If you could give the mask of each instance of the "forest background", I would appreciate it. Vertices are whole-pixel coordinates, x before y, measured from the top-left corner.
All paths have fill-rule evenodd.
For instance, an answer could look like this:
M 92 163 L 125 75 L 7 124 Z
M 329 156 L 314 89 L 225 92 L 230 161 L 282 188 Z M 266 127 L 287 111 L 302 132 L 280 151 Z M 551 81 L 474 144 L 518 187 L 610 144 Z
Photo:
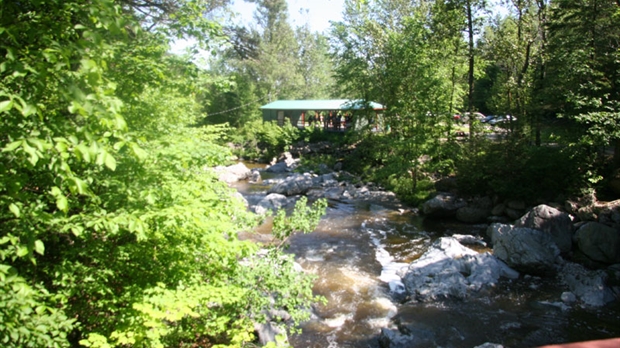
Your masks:
M 318 299 L 311 292 L 312 278 L 293 270 L 293 257 L 275 246 L 259 253 L 258 246 L 237 240 L 236 232 L 250 230 L 259 222 L 209 168 L 234 161 L 233 151 L 244 158 L 268 160 L 294 143 L 328 139 L 349 149 L 345 156 L 318 159 L 322 161 L 342 161 L 344 168 L 387 186 L 413 205 L 428 196 L 437 177 L 456 176 L 463 194 L 488 194 L 531 201 L 556 200 L 595 193 L 602 197 L 617 197 L 617 178 L 620 165 L 620 3 L 600 0 L 514 0 L 503 3 L 507 15 L 495 17 L 484 0 L 394 1 L 346 0 L 341 22 L 333 23 L 328 34 L 290 25 L 285 0 L 251 0 L 256 6 L 255 22 L 248 26 L 231 25 L 225 18 L 230 4 L 227 0 L 29 0 L 0 2 L 0 162 L 0 339 L 5 346 L 86 346 L 97 347 L 239 346 L 255 341 L 253 323 L 263 320 L 267 309 L 286 308 L 296 324 L 308 317 L 305 308 Z M 318 129 L 302 130 L 262 123 L 259 106 L 274 99 L 359 98 L 384 104 L 389 133 L 374 133 L 369 129 L 336 137 Z M 322 201 L 311 207 L 299 203 L 292 218 L 280 214 L 273 232 L 283 240 L 294 231 L 311 231 L 326 207 Z M 471 116 L 466 126 L 454 122 L 453 115 L 476 112 L 514 116 L 492 132 L 503 134 L 490 140 L 487 129 Z M 210 53 L 207 61 L 196 59 L 197 49 L 182 55 L 169 53 L 171 42 L 192 37 L 200 48 Z M 318 160 L 304 158 L 306 166 Z

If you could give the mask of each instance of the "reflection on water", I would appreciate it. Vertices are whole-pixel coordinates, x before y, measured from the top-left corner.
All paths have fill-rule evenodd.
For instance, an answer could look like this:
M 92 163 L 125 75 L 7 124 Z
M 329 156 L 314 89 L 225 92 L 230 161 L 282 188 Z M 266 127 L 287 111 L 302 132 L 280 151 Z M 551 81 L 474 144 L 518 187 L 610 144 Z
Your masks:
M 483 234 L 487 225 L 472 226 L 450 221 L 428 221 L 409 213 L 403 213 L 378 203 L 361 202 L 355 203 L 331 202 L 326 215 L 313 233 L 291 236 L 288 252 L 295 253 L 297 261 L 306 271 L 317 275 L 314 292 L 327 298 L 328 304 L 314 306 L 312 319 L 303 325 L 303 333 L 289 338 L 295 348 L 318 347 L 379 347 L 378 339 L 382 328 L 400 328 L 415 337 L 410 343 L 409 347 L 472 347 L 488 342 L 500 343 L 507 347 L 529 347 L 553 343 L 606 338 L 620 336 L 620 307 L 589 310 L 579 308 L 563 309 L 556 305 L 562 291 L 554 281 L 531 277 L 501 282 L 498 286 L 466 301 L 445 301 L 428 304 L 400 304 L 402 287 L 396 271 L 421 256 L 436 238 L 454 234 Z M 265 186 L 241 184 L 238 189 L 252 200 L 260 198 L 266 191 Z M 268 232 L 269 226 L 263 226 L 262 234 Z

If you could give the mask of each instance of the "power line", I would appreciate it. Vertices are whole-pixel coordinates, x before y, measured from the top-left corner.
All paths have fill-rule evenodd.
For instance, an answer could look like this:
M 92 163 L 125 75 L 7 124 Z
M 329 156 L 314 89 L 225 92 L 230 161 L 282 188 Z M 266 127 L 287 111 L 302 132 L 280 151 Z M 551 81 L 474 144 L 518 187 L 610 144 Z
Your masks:
M 268 96 L 269 95 L 265 96 L 249 103 L 233 108 L 226 110 L 214 113 L 208 113 L 207 116 L 208 117 L 210 116 L 222 114 L 234 111 L 242 108 L 256 103 L 267 98 Z

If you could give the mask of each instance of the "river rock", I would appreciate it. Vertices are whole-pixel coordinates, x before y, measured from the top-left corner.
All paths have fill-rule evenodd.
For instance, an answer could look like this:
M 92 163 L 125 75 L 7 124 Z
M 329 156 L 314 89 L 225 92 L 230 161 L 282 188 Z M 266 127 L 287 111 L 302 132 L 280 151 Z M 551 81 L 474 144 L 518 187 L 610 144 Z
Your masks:
M 456 212 L 456 219 L 462 222 L 469 223 L 475 223 L 485 221 L 485 220 L 489 214 L 489 209 L 477 207 L 466 206 L 466 207 L 459 208 Z
M 428 327 L 422 323 L 416 323 L 416 325 L 408 325 L 401 330 L 398 329 L 382 328 L 379 340 L 380 347 L 385 348 L 399 348 L 422 347 L 434 347 L 436 346 L 435 342 L 436 338 L 432 328 Z
M 493 223 L 487 230 L 487 234 L 491 236 L 493 247 L 493 254 L 511 267 L 519 271 L 530 274 L 539 275 L 544 275 L 553 274 L 557 271 L 555 265 L 559 255 L 560 251 L 553 240 L 550 234 L 538 230 L 497 223 Z
M 504 214 L 506 209 L 506 205 L 502 203 L 496 205 L 492 208 L 491 213 L 494 216 L 500 216 Z
M 577 301 L 577 297 L 571 292 L 566 291 L 561 294 L 561 299 L 563 303 L 568 304 L 572 304 L 576 302 Z
M 515 209 L 507 207 L 504 212 L 506 216 L 512 220 L 515 220 L 519 218 L 523 215 L 523 212 L 520 210 Z
M 343 167 L 343 162 L 339 161 L 334 165 L 333 170 L 336 171 L 341 171 Z
M 517 278 L 519 274 L 489 253 L 480 254 L 460 244 L 455 238 L 443 237 L 433 243 L 426 253 L 410 264 L 401 277 L 407 291 L 412 299 L 423 302 L 433 301 L 438 299 L 449 298 L 465 299 L 471 291 L 477 291 L 487 286 L 494 286 L 501 276 L 512 278 Z
M 268 193 L 277 193 L 282 194 L 288 196 L 304 194 L 314 185 L 313 177 L 310 174 L 306 173 L 302 175 L 300 174 L 295 174 L 278 183 L 269 189 Z
M 274 211 L 282 207 L 284 207 L 291 203 L 287 197 L 281 194 L 271 193 L 266 196 L 256 204 L 253 208 L 254 212 L 261 215 L 267 214 L 266 213 L 271 210 Z
M 607 285 L 607 274 L 602 270 L 591 271 L 579 264 L 570 262 L 566 262 L 561 269 L 559 276 L 560 279 L 579 300 L 585 305 L 595 307 L 600 307 L 616 299 L 612 291 Z
M 488 342 L 481 345 L 474 347 L 475 348 L 504 348 L 504 346 L 500 344 L 492 343 Z
M 588 222 L 579 228 L 575 235 L 575 241 L 581 251 L 592 260 L 609 264 L 620 262 L 620 231 L 606 225 L 596 222 Z
M 460 244 L 467 245 L 477 245 L 484 246 L 488 245 L 484 241 L 480 236 L 469 235 L 453 234 L 451 237 L 455 238 Z
M 542 204 L 533 208 L 518 220 L 514 223 L 516 227 L 524 227 L 539 230 L 550 234 L 561 252 L 565 253 L 570 251 L 572 247 L 573 228 L 572 221 L 569 215 L 558 210 L 558 209 Z
M 244 165 L 246 164 L 241 163 L 237 163 L 237 164 L 225 167 L 223 166 L 219 166 L 214 168 L 215 172 L 218 174 L 218 178 L 222 181 L 229 183 L 233 183 L 242 180 L 247 179 L 251 174 L 251 170 Z
M 250 183 L 259 183 L 262 179 L 261 174 L 259 170 L 253 169 L 255 170 L 252 170 L 250 175 L 248 179 Z
M 510 200 L 506 202 L 507 207 L 511 209 L 520 210 L 525 210 L 526 206 L 525 202 L 521 200 Z
M 333 173 L 328 173 L 319 176 L 313 177 L 313 186 L 328 187 L 332 187 L 339 186 L 339 183 L 335 174 Z
M 300 159 L 295 159 L 289 152 L 285 152 L 276 163 L 266 168 L 265 171 L 275 173 L 281 173 L 290 172 L 294 170 L 300 164 Z
M 464 200 L 459 198 L 455 195 L 450 193 L 438 193 L 436 196 L 427 201 L 423 203 L 422 207 L 422 211 L 426 216 L 435 218 L 446 217 L 450 217 L 455 216 L 456 212 L 459 208 L 465 207 L 467 204 Z
M 254 323 L 254 329 L 258 337 L 260 344 L 263 346 L 276 341 L 276 336 L 282 334 L 283 330 L 274 323 L 270 322 L 264 323 Z
M 237 191 L 232 195 L 243 204 L 245 208 L 247 208 L 249 207 L 249 203 L 248 200 L 239 192 Z
M 324 198 L 332 200 L 346 200 L 347 198 L 343 196 L 344 192 L 344 188 L 337 186 L 336 187 L 318 188 L 313 188 L 307 191 L 306 195 L 309 199 L 314 200 L 321 199 L 319 198 Z

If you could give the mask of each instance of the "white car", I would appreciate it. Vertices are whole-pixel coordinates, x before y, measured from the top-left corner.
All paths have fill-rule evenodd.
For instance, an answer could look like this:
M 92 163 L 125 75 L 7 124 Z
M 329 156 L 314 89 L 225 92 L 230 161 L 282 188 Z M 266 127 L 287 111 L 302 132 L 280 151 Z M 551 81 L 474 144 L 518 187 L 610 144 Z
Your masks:
M 490 123 L 488 124 L 495 125 L 499 123 L 503 123 L 512 121 L 512 122 L 516 121 L 516 117 L 509 115 L 502 115 L 494 118 L 487 122 Z

